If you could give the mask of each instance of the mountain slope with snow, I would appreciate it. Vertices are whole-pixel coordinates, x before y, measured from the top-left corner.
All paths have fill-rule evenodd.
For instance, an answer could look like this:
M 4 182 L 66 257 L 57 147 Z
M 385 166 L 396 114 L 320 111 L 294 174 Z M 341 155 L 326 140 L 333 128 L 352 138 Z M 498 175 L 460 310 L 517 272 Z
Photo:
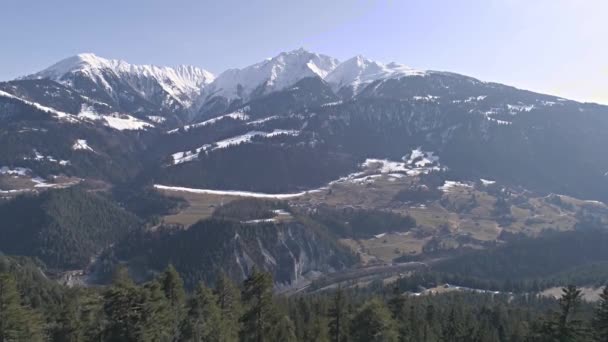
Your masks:
M 180 66 L 176 68 L 147 65 L 133 65 L 121 60 L 114 60 L 102 58 L 90 53 L 86 53 L 67 58 L 38 73 L 24 77 L 26 79 L 51 79 L 74 89 L 82 94 L 117 107 L 125 111 L 146 111 L 148 115 L 166 111 L 175 111 L 189 109 L 204 88 L 214 80 L 214 75 L 206 70 L 191 66 Z
M 254 94 L 261 95 L 284 89 L 307 77 L 315 77 L 325 78 L 338 64 L 338 60 L 328 56 L 309 52 L 303 49 L 282 53 L 277 56 L 241 69 L 230 69 L 220 74 L 205 91 L 207 98 L 218 96 L 231 100 L 236 99 L 248 100 Z
M 324 78 L 325 81 L 332 85 L 333 88 L 337 90 L 347 86 L 353 87 L 355 94 L 358 89 L 368 84 L 378 80 L 408 76 L 423 76 L 427 73 L 424 71 L 416 70 L 401 64 L 393 63 L 386 64 L 368 59 L 362 56 L 357 56 L 341 63 Z

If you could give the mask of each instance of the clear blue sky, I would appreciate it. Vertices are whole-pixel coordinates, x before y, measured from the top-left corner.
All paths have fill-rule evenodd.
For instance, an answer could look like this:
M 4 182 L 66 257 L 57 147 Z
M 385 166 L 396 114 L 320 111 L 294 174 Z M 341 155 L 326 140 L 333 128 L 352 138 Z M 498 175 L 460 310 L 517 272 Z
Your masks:
M 2 35 L 2 50 L 0 54 L 0 81 L 39 70 L 63 58 L 82 52 L 93 52 L 103 57 L 124 59 L 130 62 L 163 65 L 193 64 L 217 73 L 231 67 L 242 67 L 284 51 L 301 47 L 343 59 L 359 54 L 385 62 L 396 61 L 416 68 L 454 71 L 489 81 L 494 81 L 580 100 L 608 103 L 608 0 L 402 0 L 398 1 L 316 0 L 297 1 L 293 0 L 220 0 L 212 1 L 190 0 L 96 0 L 3 0 L 0 12 L 0 31 Z

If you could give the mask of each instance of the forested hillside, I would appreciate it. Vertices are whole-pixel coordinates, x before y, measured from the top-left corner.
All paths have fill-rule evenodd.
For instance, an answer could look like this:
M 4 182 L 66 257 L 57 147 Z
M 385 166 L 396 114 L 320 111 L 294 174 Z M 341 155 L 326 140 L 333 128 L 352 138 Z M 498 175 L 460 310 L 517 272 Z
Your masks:
M 85 267 L 96 254 L 128 234 L 141 229 L 142 223 L 137 217 L 121 208 L 107 198 L 76 188 L 48 191 L 38 195 L 24 195 L 0 204 L 0 250 L 7 254 L 37 257 L 51 268 L 65 269 Z
M 123 268 L 118 270 L 111 285 L 101 288 L 57 288 L 41 277 L 28 277 L 27 273 L 10 266 L 16 262 L 2 257 L 0 272 L 0 339 L 5 341 L 204 341 L 441 341 L 604 341 L 608 335 L 608 290 L 604 290 L 599 304 L 593 305 L 581 301 L 581 291 L 573 286 L 565 287 L 560 300 L 530 296 L 468 292 L 426 296 L 412 296 L 389 284 L 374 294 L 364 290 L 339 288 L 323 295 L 286 297 L 273 295 L 271 275 L 254 270 L 241 284 L 235 284 L 219 272 L 213 284 L 200 283 L 190 291 L 185 290 L 180 275 L 171 266 L 153 280 L 137 286 Z M 38 297 L 40 301 L 30 302 L 32 290 L 53 292 Z

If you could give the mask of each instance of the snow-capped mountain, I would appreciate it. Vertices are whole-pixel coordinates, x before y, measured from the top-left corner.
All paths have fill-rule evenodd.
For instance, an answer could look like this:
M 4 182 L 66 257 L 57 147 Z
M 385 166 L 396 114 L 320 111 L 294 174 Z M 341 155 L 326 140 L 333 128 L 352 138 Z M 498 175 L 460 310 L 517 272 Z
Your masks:
M 416 70 L 404 65 L 392 62 L 393 63 L 386 64 L 368 59 L 362 56 L 357 56 L 341 63 L 323 79 L 333 86 L 331 87 L 338 90 L 344 87 L 352 87 L 355 93 L 364 86 L 377 80 L 407 76 L 422 76 L 426 74 L 426 71 Z
M 133 65 L 121 60 L 106 59 L 90 53 L 86 53 L 70 57 L 59 62 L 40 72 L 24 77 L 24 79 L 51 79 L 76 90 L 80 93 L 123 110 L 132 112 L 145 111 L 148 116 L 157 112 L 185 110 L 190 108 L 203 89 L 215 79 L 214 75 L 206 70 L 191 66 L 180 66 L 176 68 L 147 65 Z
M 255 95 L 262 95 L 284 89 L 307 77 L 315 77 L 325 78 L 338 64 L 338 60 L 328 56 L 309 52 L 303 49 L 299 49 L 289 52 L 284 52 L 274 57 L 241 69 L 229 69 L 222 73 L 204 90 L 207 100 L 213 97 L 222 97 L 229 100 L 238 99 L 246 100 Z

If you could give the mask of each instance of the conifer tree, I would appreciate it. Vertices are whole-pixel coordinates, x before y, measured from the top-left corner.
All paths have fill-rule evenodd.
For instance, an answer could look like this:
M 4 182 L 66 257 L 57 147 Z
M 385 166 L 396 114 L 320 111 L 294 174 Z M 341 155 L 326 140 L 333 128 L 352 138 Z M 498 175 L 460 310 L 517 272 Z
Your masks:
M 598 303 L 593 321 L 593 327 L 596 340 L 600 342 L 608 342 L 608 286 L 605 286 L 601 294 L 600 295 L 600 299 Z
M 104 332 L 104 339 L 119 342 L 125 342 L 140 341 L 141 326 L 142 320 L 142 300 L 140 291 L 130 278 L 126 268 L 120 268 L 115 272 L 113 283 L 104 293 L 104 310 L 107 321 L 107 325 Z
M 186 293 L 185 293 L 183 281 L 176 269 L 170 264 L 161 276 L 160 281 L 161 285 L 169 304 L 170 320 L 170 324 L 168 328 L 171 337 L 171 341 L 178 341 L 180 338 L 181 324 L 185 317 L 185 301 Z
M 253 341 L 257 342 L 272 341 L 273 329 L 276 322 L 276 314 L 272 296 L 272 292 L 273 282 L 270 274 L 254 269 L 250 276 L 244 282 L 242 297 L 245 304 L 245 310 L 241 320 L 243 327 L 241 334 L 241 341 Z
M 348 326 L 347 321 L 346 306 L 345 295 L 340 285 L 334 294 L 332 304 L 329 310 L 329 328 L 330 338 L 332 342 L 341 342 L 347 340 L 348 334 Z
M 293 321 L 287 316 L 282 316 L 276 323 L 273 329 L 273 334 L 272 341 L 293 342 L 297 342 L 295 331 L 295 327 Z
M 67 296 L 61 306 L 56 327 L 53 332 L 53 341 L 60 342 L 77 342 L 84 339 L 84 327 L 80 315 L 80 297 L 77 293 L 73 293 Z
M 6 273 L 0 273 L 0 341 L 34 342 L 43 341 L 43 335 L 41 330 L 42 324 L 40 317 L 32 310 L 21 305 L 21 300 L 16 283 L 12 276 Z
M 167 327 L 171 327 L 172 319 L 170 312 L 170 307 L 167 299 L 164 294 L 161 284 L 157 281 L 153 281 L 145 286 L 141 304 L 142 308 L 142 320 L 139 326 L 139 337 L 142 341 L 159 342 L 171 341 L 172 337 L 171 332 Z
M 223 272 L 218 275 L 215 285 L 214 292 L 217 298 L 217 304 L 220 312 L 221 321 L 226 333 L 225 337 L 225 341 L 237 341 L 240 328 L 241 305 L 241 293 L 234 283 Z
M 398 340 L 398 335 L 395 328 L 395 324 L 388 309 L 384 303 L 378 299 L 371 299 L 364 304 L 355 315 L 351 323 L 351 333 L 350 337 L 352 341 L 359 342 L 393 342 Z
M 586 337 L 587 333 L 582 321 L 576 318 L 576 313 L 582 299 L 582 291 L 572 284 L 562 289 L 562 295 L 558 302 L 559 302 L 560 311 L 556 313 L 551 313 L 548 320 L 541 324 L 540 331 L 537 335 L 538 339 L 542 341 L 557 341 L 561 342 L 580 341 Z
M 216 341 L 221 342 L 234 341 L 232 332 L 228 331 L 222 320 L 217 298 L 210 289 L 201 283 L 196 290 L 188 304 L 188 312 L 182 336 L 184 341 L 198 342 L 201 341 Z

